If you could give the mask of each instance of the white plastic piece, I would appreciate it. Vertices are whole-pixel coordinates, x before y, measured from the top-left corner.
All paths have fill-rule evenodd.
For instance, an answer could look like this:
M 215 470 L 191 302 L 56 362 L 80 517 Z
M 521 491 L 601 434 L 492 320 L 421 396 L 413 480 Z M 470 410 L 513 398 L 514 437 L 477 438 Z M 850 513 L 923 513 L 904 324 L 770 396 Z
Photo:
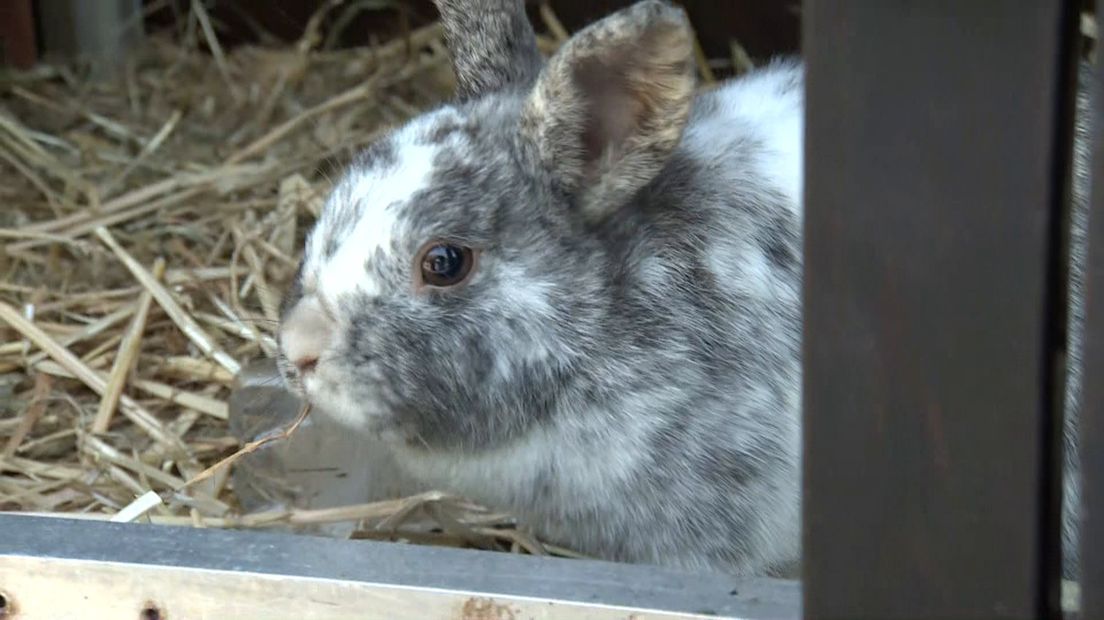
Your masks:
M 143 515 L 155 507 L 162 504 L 161 497 L 155 492 L 151 490 L 137 498 L 109 519 L 113 522 L 131 522 Z

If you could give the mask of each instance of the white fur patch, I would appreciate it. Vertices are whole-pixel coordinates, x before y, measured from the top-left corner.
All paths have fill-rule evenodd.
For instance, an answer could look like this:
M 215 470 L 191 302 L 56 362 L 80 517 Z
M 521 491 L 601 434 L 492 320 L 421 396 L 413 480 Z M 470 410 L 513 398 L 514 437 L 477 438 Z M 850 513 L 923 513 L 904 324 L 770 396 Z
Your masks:
M 803 148 L 804 116 L 802 89 L 785 87 L 794 77 L 789 69 L 772 69 L 766 68 L 726 84 L 707 96 L 714 97 L 719 109 L 711 115 L 697 119 L 686 131 L 685 144 L 694 151 L 709 158 L 724 158 L 728 149 L 743 136 L 749 135 L 761 141 L 763 149 L 755 159 L 756 171 L 747 171 L 756 177 L 766 179 L 776 188 L 791 198 L 790 204 L 800 219 L 803 196 Z
M 778 295 L 777 276 L 772 270 L 765 255 L 759 248 L 734 242 L 719 243 L 708 248 L 705 254 L 708 268 L 736 292 L 755 297 L 767 299 Z
M 378 253 L 390 256 L 393 242 L 404 232 L 398 229 L 398 216 L 403 205 L 409 197 L 426 186 L 432 171 L 437 147 L 417 143 L 400 135 L 395 146 L 398 161 L 394 166 L 364 170 L 351 169 L 341 186 L 333 194 L 308 244 L 308 278 L 314 278 L 322 296 L 332 299 L 354 291 L 370 295 L 380 295 L 380 283 L 375 281 L 365 264 Z M 323 253 L 329 240 L 339 234 L 341 239 L 333 256 L 327 259 Z M 345 223 L 351 221 L 351 229 Z
M 503 288 L 510 291 L 510 296 L 503 301 L 511 306 L 511 312 L 516 315 L 530 317 L 535 320 L 552 320 L 554 313 L 548 298 L 553 294 L 550 285 L 537 279 L 530 277 L 515 265 L 504 263 L 497 266 L 496 270 L 503 283 Z M 524 345 L 504 355 L 497 357 L 494 369 L 498 380 L 504 382 L 512 381 L 516 370 L 529 364 L 540 365 L 566 364 L 573 354 L 568 343 L 547 342 L 542 339 L 529 338 L 524 341 Z M 535 330 L 535 334 L 544 333 L 539 330 Z
M 517 266 L 501 261 L 496 270 L 503 283 L 502 288 L 511 292 L 506 302 L 518 307 L 519 311 L 528 315 L 551 316 L 553 312 L 549 299 L 551 286 L 543 281 L 531 277 Z
M 639 264 L 638 268 L 638 272 L 645 285 L 646 290 L 662 290 L 669 285 L 671 274 L 670 276 L 668 264 L 654 255 L 645 255 Z
M 646 449 L 649 437 L 663 420 L 652 415 L 658 403 L 664 402 L 666 394 L 662 389 L 624 398 L 618 405 L 616 413 L 604 409 L 564 412 L 551 427 L 538 427 L 518 441 L 500 448 L 476 453 L 412 450 L 401 444 L 393 446 L 397 461 L 415 477 L 432 485 L 452 489 L 495 505 L 520 506 L 528 503 L 525 499 L 533 490 L 538 481 L 545 479 L 550 486 L 544 489 L 549 495 L 541 499 L 551 505 L 598 507 L 609 501 L 614 491 L 638 473 L 641 460 L 647 458 Z M 633 423 L 613 424 L 613 420 L 625 420 L 633 418 Z M 587 536 L 582 532 L 575 532 L 572 536 Z
M 374 296 L 382 294 L 382 283 L 377 281 L 369 262 L 379 256 L 390 257 L 395 242 L 408 232 L 400 230 L 399 217 L 410 197 L 428 185 L 437 148 L 416 141 L 416 132 L 407 128 L 394 138 L 395 160 L 392 164 L 370 168 L 352 168 L 332 193 L 321 216 L 307 242 L 303 285 L 305 290 L 304 304 L 316 297 L 327 312 L 335 312 L 341 307 L 335 301 L 352 292 Z M 354 379 L 348 369 L 334 363 L 327 355 L 327 347 L 320 343 L 301 343 L 292 339 L 291 343 L 301 348 L 316 347 L 320 358 L 315 372 L 305 378 L 304 387 L 312 402 L 338 424 L 353 429 L 365 429 L 372 418 L 384 414 L 375 398 L 353 399 L 346 387 Z M 334 314 L 335 328 L 340 331 L 349 317 Z

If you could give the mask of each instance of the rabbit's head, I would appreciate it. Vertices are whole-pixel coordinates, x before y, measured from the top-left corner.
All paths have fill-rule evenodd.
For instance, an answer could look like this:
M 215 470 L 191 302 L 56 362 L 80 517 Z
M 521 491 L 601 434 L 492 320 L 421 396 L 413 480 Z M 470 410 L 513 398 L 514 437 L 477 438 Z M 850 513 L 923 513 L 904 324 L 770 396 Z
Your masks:
M 625 265 L 607 252 L 610 239 L 632 246 L 632 196 L 654 180 L 679 142 L 690 108 L 694 87 L 691 34 L 683 12 L 659 0 L 645 0 L 595 23 L 570 38 L 545 64 L 519 0 L 438 1 L 458 83 L 457 100 L 416 118 L 376 142 L 356 159 L 334 190 L 307 242 L 299 273 L 286 298 L 279 334 L 281 367 L 288 381 L 318 408 L 352 426 L 415 445 L 477 449 L 500 444 L 557 411 L 571 410 L 564 389 L 582 372 L 601 372 L 603 355 L 618 331 L 618 300 L 609 283 L 626 278 Z

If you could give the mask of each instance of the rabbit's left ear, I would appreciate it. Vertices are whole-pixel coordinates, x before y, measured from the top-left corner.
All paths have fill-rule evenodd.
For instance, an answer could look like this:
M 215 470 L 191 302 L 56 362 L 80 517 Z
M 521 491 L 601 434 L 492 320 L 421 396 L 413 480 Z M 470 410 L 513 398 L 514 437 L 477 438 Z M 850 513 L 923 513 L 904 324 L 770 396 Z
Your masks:
M 534 31 L 525 11 L 524 0 L 433 0 L 439 11 L 446 43 L 457 80 L 457 97 L 462 100 L 510 88 L 526 89 L 531 86 L 543 64 L 543 58 L 538 48 Z
M 690 112 L 695 86 L 691 27 L 684 12 L 663 0 L 644 0 L 592 24 L 572 37 L 550 60 L 524 104 L 521 119 L 522 142 L 533 148 L 538 162 L 561 187 L 579 198 L 577 202 L 589 218 L 602 218 L 653 179 L 664 166 L 680 140 Z

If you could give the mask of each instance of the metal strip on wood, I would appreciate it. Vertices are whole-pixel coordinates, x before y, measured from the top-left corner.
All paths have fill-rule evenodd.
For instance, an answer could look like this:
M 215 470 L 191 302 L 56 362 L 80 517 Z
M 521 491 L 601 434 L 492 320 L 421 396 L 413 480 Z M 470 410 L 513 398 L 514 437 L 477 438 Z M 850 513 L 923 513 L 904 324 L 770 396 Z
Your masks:
M 413 545 L 251 531 L 234 531 L 0 514 L 0 602 L 22 620 L 67 618 L 233 618 L 376 618 L 392 620 L 432 620 L 438 618 L 570 618 L 663 620 L 721 618 L 756 620 L 800 618 L 799 583 L 767 579 L 733 579 L 720 575 L 690 573 L 647 566 Z M 139 615 L 152 605 L 159 615 Z
M 1057 286 L 1061 247 L 1057 236 L 1068 155 L 1069 72 L 1073 22 L 1068 2 L 1046 1 L 1020 3 L 870 1 L 804 2 L 804 52 L 807 56 L 805 357 L 804 608 L 808 618 L 1048 618 L 1058 606 L 1058 521 L 1055 470 L 1057 380 L 1051 375 L 1059 348 L 1063 286 Z
M 1083 499 L 1081 596 L 1084 618 L 1104 618 L 1104 175 L 1104 103 L 1099 99 L 1104 93 L 1104 64 L 1099 61 L 1095 71 L 1093 122 L 1093 178 L 1091 182 L 1092 201 L 1089 216 L 1089 243 L 1085 287 L 1086 303 L 1084 354 L 1084 377 L 1082 382 L 1081 443 Z

